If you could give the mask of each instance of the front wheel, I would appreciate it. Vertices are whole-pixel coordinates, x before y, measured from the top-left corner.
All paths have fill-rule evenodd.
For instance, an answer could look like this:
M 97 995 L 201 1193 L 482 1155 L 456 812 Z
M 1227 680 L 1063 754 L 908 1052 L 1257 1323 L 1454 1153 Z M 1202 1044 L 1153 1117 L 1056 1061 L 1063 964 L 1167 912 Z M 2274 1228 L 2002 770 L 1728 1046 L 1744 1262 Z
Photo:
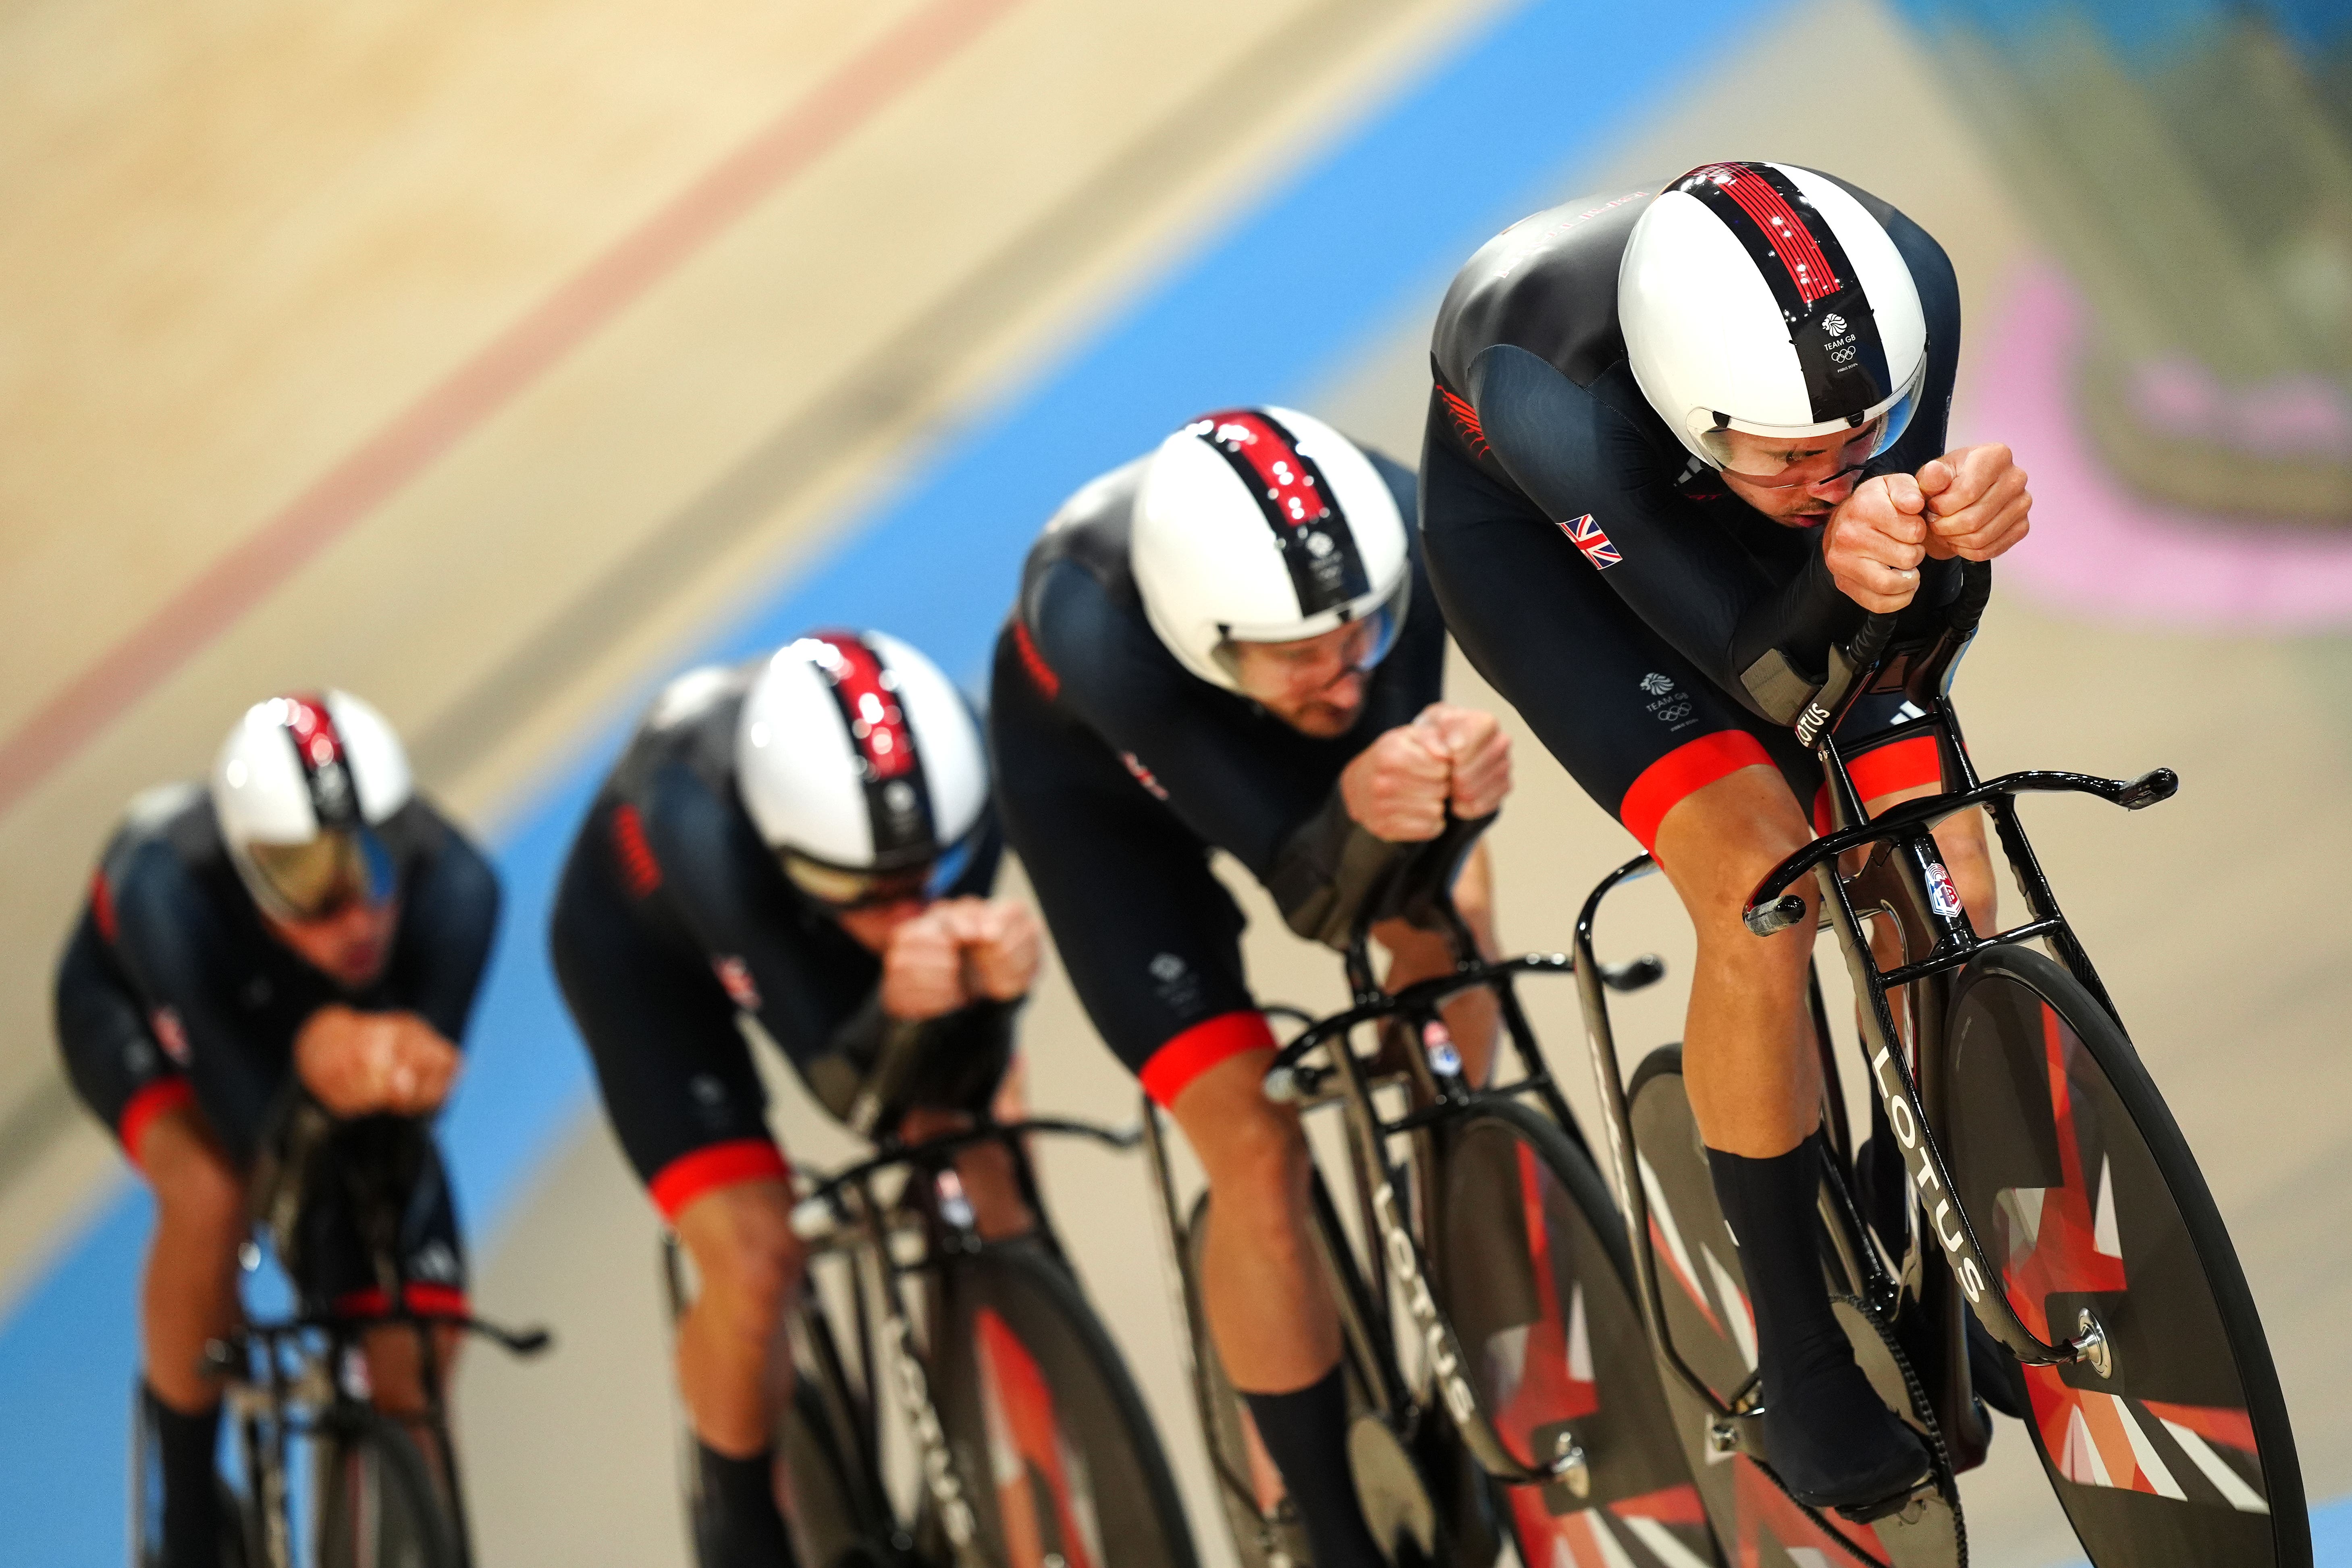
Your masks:
M 1114 1343 L 1065 1267 L 1034 1244 L 1015 1241 L 953 1258 L 943 1264 L 942 1312 L 932 1342 L 935 1398 L 988 1558 L 1008 1568 L 1195 1568 L 1196 1559 L 1180 1500 L 1147 1409 Z
M 463 1560 L 451 1521 L 425 1456 L 406 1426 L 372 1411 L 358 1411 L 339 1418 L 318 1443 L 317 1563 L 322 1568 L 460 1568 Z
M 1591 1468 L 1590 1490 L 1579 1497 L 1564 1484 L 1505 1488 L 1520 1559 L 1534 1565 L 1664 1564 L 1689 1568 L 1719 1561 L 1692 1473 L 1658 1381 L 1633 1287 L 1623 1222 L 1589 1158 L 1549 1119 L 1518 1100 L 1491 1095 L 1443 1138 L 1434 1264 L 1438 1294 L 1465 1353 L 1481 1404 L 1521 1463 L 1543 1464 L 1567 1436 L 1583 1446 Z
M 2033 1438 L 2060 1500 L 2094 1564 L 2153 1568 L 2225 1563 L 2249 1568 L 2309 1568 L 2313 1552 L 2293 1433 L 2256 1308 L 2217 1207 L 2171 1115 L 2120 1026 L 2069 973 L 2038 952 L 2005 945 L 1969 961 L 1954 986 L 1948 1031 L 1944 1132 L 1955 1190 L 2019 1319 L 2047 1344 L 2078 1340 L 2093 1325 L 2105 1337 L 2105 1357 L 2025 1370 Z

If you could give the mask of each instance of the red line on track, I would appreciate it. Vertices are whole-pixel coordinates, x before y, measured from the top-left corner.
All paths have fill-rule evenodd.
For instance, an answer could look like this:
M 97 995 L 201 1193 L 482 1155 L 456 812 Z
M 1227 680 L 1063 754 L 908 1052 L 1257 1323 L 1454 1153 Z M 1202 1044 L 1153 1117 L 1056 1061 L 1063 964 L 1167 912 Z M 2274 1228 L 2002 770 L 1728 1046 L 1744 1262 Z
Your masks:
M 336 464 L 250 535 L 226 552 L 58 692 L 0 745 L 0 812 L 10 806 L 184 662 L 231 626 L 313 556 L 401 489 L 425 468 L 738 218 L 961 48 L 1020 0 L 931 0 L 855 57 L 576 274 Z

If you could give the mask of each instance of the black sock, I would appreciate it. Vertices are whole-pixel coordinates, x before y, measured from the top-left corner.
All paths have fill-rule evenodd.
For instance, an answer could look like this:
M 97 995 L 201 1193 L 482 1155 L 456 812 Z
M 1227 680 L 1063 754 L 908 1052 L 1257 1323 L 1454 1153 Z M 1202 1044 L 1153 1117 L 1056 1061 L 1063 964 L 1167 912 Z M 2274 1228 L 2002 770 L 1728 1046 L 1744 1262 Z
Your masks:
M 1387 1561 L 1365 1525 L 1348 1455 L 1348 1405 L 1342 1367 L 1336 1366 L 1317 1383 L 1295 1392 L 1277 1394 L 1245 1393 L 1242 1394 L 1267 1453 L 1281 1474 L 1306 1531 L 1316 1568 L 1381 1568 Z
M 161 1500 L 143 1498 L 138 1501 L 151 1544 L 161 1548 L 158 1568 L 217 1568 L 222 1524 L 218 1505 L 217 1451 L 220 1410 L 217 1405 L 197 1415 L 182 1414 L 165 1404 L 151 1387 L 142 1384 L 142 1401 L 161 1485 Z
M 701 1568 L 792 1568 L 795 1559 L 774 1495 L 772 1449 L 742 1458 L 722 1456 L 698 1439 L 697 1447 L 702 1506 L 698 1522 Z
M 1776 1472 L 1801 1500 L 1820 1506 L 1856 1506 L 1882 1500 L 1927 1470 L 1925 1447 L 1881 1401 L 1853 1360 L 1852 1345 L 1832 1310 L 1822 1267 L 1817 1203 L 1824 1154 L 1819 1130 L 1794 1149 L 1772 1159 L 1753 1159 L 1707 1149 L 1713 1184 L 1739 1248 L 1757 1326 L 1764 1402 L 1766 1443 Z

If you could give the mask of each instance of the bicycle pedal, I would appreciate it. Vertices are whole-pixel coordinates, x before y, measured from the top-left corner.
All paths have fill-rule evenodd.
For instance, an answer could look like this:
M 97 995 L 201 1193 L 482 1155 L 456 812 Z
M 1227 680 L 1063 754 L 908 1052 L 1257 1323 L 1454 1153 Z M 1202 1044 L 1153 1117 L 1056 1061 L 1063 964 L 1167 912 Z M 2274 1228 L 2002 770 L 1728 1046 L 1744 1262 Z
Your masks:
M 1937 1476 L 1931 1469 L 1906 1489 L 1874 1502 L 1835 1508 L 1834 1512 L 1854 1524 L 1871 1525 L 1882 1522 L 1897 1525 L 1916 1524 L 1924 1517 L 1929 1503 L 1941 1498 Z

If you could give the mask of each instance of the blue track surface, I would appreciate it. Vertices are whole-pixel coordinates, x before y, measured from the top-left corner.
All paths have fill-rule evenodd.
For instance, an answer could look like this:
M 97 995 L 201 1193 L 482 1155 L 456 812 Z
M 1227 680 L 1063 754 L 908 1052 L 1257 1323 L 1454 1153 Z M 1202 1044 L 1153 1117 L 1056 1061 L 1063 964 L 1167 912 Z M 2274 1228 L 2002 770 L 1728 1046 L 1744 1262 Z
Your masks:
M 1612 133 L 1740 41 L 1786 0 L 1690 0 L 1668 8 L 1551 0 L 1517 6 L 1450 50 L 1242 216 L 1142 289 L 1130 307 L 1077 349 L 945 442 L 926 466 L 749 618 L 712 637 L 708 657 L 739 658 L 823 621 L 910 631 L 947 668 L 976 681 L 1028 540 L 1070 488 L 1142 450 L 1202 407 L 1305 399 L 1372 336 L 1430 301 L 1458 262 L 1502 225 L 1563 194 L 1558 184 Z M 57 1568 L 122 1562 L 122 1468 L 136 1342 L 131 1304 L 151 1208 L 142 1191 L 109 1205 L 0 1327 L 0 1563 Z M 557 998 L 541 937 L 559 859 L 627 717 L 622 714 L 585 760 L 522 810 L 495 848 L 509 896 L 507 923 L 472 1033 L 473 1059 L 445 1134 L 477 1234 L 493 1233 L 589 1100 L 585 1058 Z M 2329 1514 L 2335 1552 L 2352 1551 L 2352 1515 Z

